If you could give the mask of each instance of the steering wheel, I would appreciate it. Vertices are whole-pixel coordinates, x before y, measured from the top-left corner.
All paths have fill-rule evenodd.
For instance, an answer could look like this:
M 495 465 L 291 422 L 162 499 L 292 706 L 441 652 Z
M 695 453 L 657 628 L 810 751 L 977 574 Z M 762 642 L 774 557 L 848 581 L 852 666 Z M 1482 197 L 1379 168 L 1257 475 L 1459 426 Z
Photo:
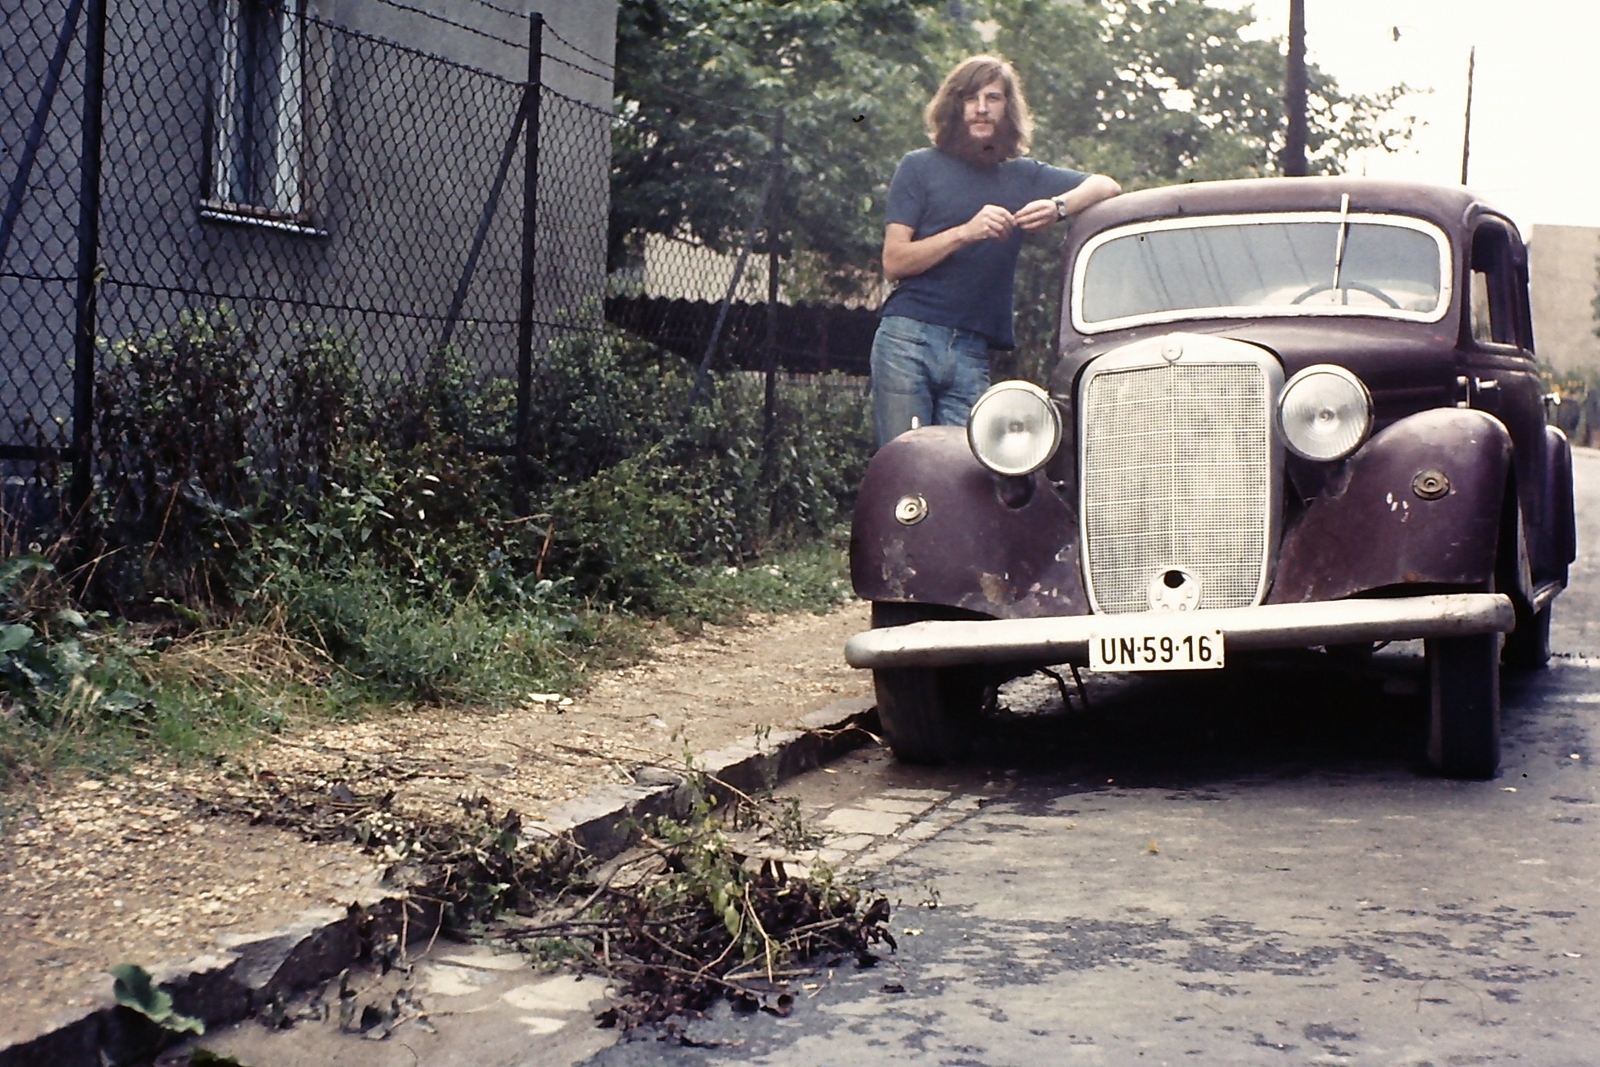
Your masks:
M 1400 304 L 1385 292 L 1371 285 L 1360 282 L 1342 282 L 1338 288 L 1346 291 L 1353 290 L 1365 293 L 1376 298 L 1391 308 L 1400 309 Z M 1330 282 L 1313 285 L 1291 300 L 1291 304 L 1301 304 L 1311 296 L 1334 289 L 1334 285 Z

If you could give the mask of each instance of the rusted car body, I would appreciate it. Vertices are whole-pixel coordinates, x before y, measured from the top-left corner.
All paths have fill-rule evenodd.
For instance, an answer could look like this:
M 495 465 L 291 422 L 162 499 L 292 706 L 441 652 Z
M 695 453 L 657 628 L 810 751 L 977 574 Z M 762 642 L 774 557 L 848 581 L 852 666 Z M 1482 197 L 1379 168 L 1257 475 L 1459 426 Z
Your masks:
M 1488 778 L 1499 766 L 1499 663 L 1536 668 L 1547 662 L 1550 610 L 1575 554 L 1570 446 L 1547 424 L 1529 317 L 1526 252 L 1514 224 L 1466 190 L 1335 177 L 1199 183 L 1126 194 L 1086 210 L 1067 232 L 1059 357 L 1047 392 L 1003 382 L 975 406 L 970 427 L 924 427 L 902 435 L 874 456 L 857 502 L 850 553 L 855 592 L 874 604 L 874 629 L 850 639 L 846 659 L 874 672 L 884 727 L 900 759 L 932 763 L 960 757 L 988 686 L 1043 665 L 1070 663 L 1107 669 L 1209 668 L 1233 652 L 1257 649 L 1367 647 L 1386 640 L 1425 639 L 1432 691 L 1428 757 L 1446 775 Z

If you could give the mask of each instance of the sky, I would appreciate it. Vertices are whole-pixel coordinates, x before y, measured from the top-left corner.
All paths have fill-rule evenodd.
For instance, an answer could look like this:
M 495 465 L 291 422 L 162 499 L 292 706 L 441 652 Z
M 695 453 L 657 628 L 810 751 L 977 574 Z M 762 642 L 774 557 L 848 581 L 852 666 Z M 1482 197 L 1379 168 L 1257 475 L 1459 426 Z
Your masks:
M 1469 50 L 1476 46 L 1469 185 L 1515 219 L 1525 234 L 1536 224 L 1600 226 L 1600 0 L 1305 0 L 1308 57 L 1347 91 L 1371 93 L 1402 82 L 1420 91 L 1397 105 L 1419 119 L 1411 145 L 1392 155 L 1372 150 L 1350 158 L 1349 173 L 1451 184 L 1459 183 Z M 1252 4 L 1262 36 L 1287 35 L 1289 0 L 1258 0 Z M 1243 8 L 1237 0 L 1212 0 L 1220 6 Z

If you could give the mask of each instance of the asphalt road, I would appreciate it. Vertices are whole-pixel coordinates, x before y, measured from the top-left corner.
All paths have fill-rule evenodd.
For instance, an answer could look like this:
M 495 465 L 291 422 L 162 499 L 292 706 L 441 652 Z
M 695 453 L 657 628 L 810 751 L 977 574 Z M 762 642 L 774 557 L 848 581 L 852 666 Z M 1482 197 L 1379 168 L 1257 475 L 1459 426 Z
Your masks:
M 1426 697 L 1419 648 L 1388 648 L 1362 677 L 1331 672 L 1310 655 L 1261 661 L 1223 675 L 1094 682 L 1090 710 L 1063 714 L 1053 683 L 1020 683 L 1006 697 L 1017 717 L 994 730 L 977 764 L 957 772 L 912 772 L 869 754 L 797 782 L 793 790 L 819 818 L 896 810 L 908 795 L 951 798 L 883 833 L 874 881 L 896 899 L 900 952 L 872 970 L 842 969 L 816 983 L 789 1018 L 715 1016 L 688 1028 L 696 1048 L 639 1033 L 586 1061 L 599 1067 L 660 1063 L 808 1065 L 878 1063 L 979 1064 L 1595 1064 L 1600 1056 L 1600 812 L 1594 763 L 1600 700 L 1600 558 L 1589 548 L 1556 606 L 1552 668 L 1505 678 L 1505 758 L 1499 779 L 1475 784 L 1428 777 L 1418 764 Z M 1581 545 L 1600 546 L 1600 452 L 1577 456 Z

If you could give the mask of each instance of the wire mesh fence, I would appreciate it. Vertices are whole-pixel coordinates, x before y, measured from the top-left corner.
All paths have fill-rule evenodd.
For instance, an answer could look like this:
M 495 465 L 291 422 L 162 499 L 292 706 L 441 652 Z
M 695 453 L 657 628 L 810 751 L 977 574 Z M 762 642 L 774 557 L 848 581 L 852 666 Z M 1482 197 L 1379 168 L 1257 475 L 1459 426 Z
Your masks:
M 6 132 L 2 181 L 6 200 L 0 220 L 0 334 L 5 337 L 6 357 L 0 364 L 0 444 L 15 458 L 43 456 L 67 448 L 71 408 L 80 189 L 78 124 L 84 95 L 83 0 L 63 5 L 33 5 L 9 12 L 0 25 L 0 62 L 6 76 L 0 83 L 0 113 Z
M 539 17 L 523 20 L 528 78 L 510 78 L 314 16 L 296 3 L 261 0 L 107 5 L 106 0 L 24 0 L 0 30 L 5 210 L 0 246 L 0 460 L 86 460 L 91 372 L 123 346 L 146 343 L 196 316 L 227 315 L 268 392 L 280 356 L 315 339 L 337 338 L 370 382 L 413 380 L 451 364 L 522 389 L 516 411 L 529 417 L 530 364 L 554 342 L 602 328 L 610 110 L 539 84 L 545 39 Z M 515 451 L 517 425 L 481 426 L 485 447 Z
M 201 388 L 176 376 L 162 385 L 138 368 L 197 347 L 239 372 L 230 387 L 253 397 L 261 453 L 293 446 L 267 425 L 309 358 L 332 351 L 352 365 L 369 394 L 448 376 L 479 394 L 468 436 L 476 449 L 509 456 L 520 473 L 551 432 L 540 373 L 561 346 L 582 345 L 619 329 L 678 355 L 697 371 L 765 374 L 765 448 L 774 450 L 779 393 L 860 395 L 866 362 L 875 321 L 870 299 L 853 306 L 804 302 L 793 285 L 778 192 L 786 178 L 780 117 L 746 113 L 675 145 L 681 187 L 716 223 L 664 229 L 608 209 L 631 188 L 612 160 L 613 141 L 630 127 L 607 107 L 612 67 L 532 16 L 482 0 L 474 26 L 440 13 L 461 5 L 365 0 L 342 6 L 338 22 L 295 0 L 161 0 L 137 5 L 95 0 L 18 0 L 0 27 L 0 187 L 5 197 L 0 243 L 0 482 L 10 487 L 0 509 L 16 514 L 18 487 L 59 486 L 58 467 L 73 471 L 67 503 L 76 511 L 117 463 L 105 443 L 119 390 Z M 377 35 L 358 13 L 395 11 L 500 57 L 485 63 Z M 574 79 L 592 91 L 564 92 Z
M 866 376 L 880 293 L 850 301 L 810 301 L 794 281 L 792 220 L 784 218 L 782 192 L 787 173 L 782 114 L 768 115 L 676 92 L 670 114 L 619 115 L 616 130 L 619 140 L 631 139 L 648 170 L 669 169 L 673 176 L 668 188 L 634 188 L 620 166 L 613 175 L 613 210 L 608 252 L 607 320 L 711 369 L 780 370 L 791 376 L 830 373 Z M 664 124 L 675 128 L 671 139 L 655 135 Z

